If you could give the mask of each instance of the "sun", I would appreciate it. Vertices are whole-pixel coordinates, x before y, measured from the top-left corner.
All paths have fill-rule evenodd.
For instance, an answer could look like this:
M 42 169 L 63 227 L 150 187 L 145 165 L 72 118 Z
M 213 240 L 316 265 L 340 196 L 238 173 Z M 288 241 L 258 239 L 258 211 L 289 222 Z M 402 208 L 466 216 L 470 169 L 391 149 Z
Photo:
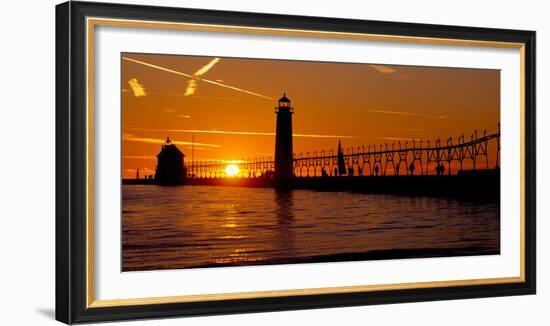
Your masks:
M 235 176 L 239 173 L 240 169 L 235 164 L 231 164 L 226 167 L 225 171 L 227 175 L 227 176 L 231 177 Z

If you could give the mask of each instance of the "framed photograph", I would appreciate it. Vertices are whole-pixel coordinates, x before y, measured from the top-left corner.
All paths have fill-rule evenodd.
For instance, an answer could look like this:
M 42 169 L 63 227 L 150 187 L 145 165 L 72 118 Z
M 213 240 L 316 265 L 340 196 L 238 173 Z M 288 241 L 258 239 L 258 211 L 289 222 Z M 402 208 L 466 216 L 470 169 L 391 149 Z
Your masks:
M 56 233 L 56 319 L 68 323 L 284 310 L 529 294 L 535 294 L 535 32 L 527 31 L 172 8 L 78 2 L 71 1 L 56 7 Z

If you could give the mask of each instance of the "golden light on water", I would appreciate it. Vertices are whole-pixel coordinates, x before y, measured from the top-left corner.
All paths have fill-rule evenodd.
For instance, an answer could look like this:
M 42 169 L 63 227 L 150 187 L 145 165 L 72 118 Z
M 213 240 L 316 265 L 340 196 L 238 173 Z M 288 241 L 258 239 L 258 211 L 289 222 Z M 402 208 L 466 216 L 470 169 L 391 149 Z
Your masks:
M 226 167 L 225 171 L 227 175 L 227 176 L 231 177 L 235 176 L 239 173 L 240 169 L 235 164 L 231 164 Z

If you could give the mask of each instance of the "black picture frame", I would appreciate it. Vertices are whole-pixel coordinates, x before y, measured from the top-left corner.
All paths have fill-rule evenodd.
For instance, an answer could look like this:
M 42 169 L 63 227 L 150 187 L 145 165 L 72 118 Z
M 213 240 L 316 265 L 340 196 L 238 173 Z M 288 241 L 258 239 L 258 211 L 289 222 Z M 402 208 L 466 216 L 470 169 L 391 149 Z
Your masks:
M 535 46 L 536 32 L 528 31 L 358 20 L 205 10 L 80 2 L 71 1 L 56 6 L 56 319 L 67 324 L 77 323 L 180 316 L 210 315 L 379 304 L 532 294 L 536 293 L 536 254 L 535 197 L 536 185 L 535 152 Z M 229 300 L 100 307 L 88 307 L 86 252 L 88 232 L 86 222 L 87 199 L 86 194 L 87 153 L 86 148 L 86 17 L 107 17 L 119 19 L 247 26 L 256 27 L 419 37 L 520 43 L 524 44 L 525 72 L 524 134 L 525 164 L 525 197 L 524 282 L 377 291 L 367 292 L 339 293 Z

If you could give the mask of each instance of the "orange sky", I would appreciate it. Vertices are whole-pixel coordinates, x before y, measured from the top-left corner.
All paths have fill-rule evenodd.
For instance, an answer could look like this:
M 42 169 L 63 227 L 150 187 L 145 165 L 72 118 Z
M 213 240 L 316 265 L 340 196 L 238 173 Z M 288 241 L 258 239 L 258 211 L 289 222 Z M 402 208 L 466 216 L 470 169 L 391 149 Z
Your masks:
M 193 133 L 195 138 L 195 160 L 236 160 L 274 154 L 275 105 L 284 92 L 291 99 L 295 112 L 293 118 L 295 152 L 336 149 L 340 138 L 344 147 L 389 143 L 414 139 L 430 139 L 455 137 L 463 133 L 468 137 L 474 129 L 495 132 L 500 113 L 500 70 L 446 68 L 273 60 L 222 58 L 199 56 L 156 55 L 123 53 L 121 86 L 122 96 L 122 170 L 124 178 L 135 178 L 136 169 L 140 169 L 141 175 L 154 173 L 156 157 L 165 138 L 169 136 L 187 156 L 186 160 L 191 161 L 191 143 Z

